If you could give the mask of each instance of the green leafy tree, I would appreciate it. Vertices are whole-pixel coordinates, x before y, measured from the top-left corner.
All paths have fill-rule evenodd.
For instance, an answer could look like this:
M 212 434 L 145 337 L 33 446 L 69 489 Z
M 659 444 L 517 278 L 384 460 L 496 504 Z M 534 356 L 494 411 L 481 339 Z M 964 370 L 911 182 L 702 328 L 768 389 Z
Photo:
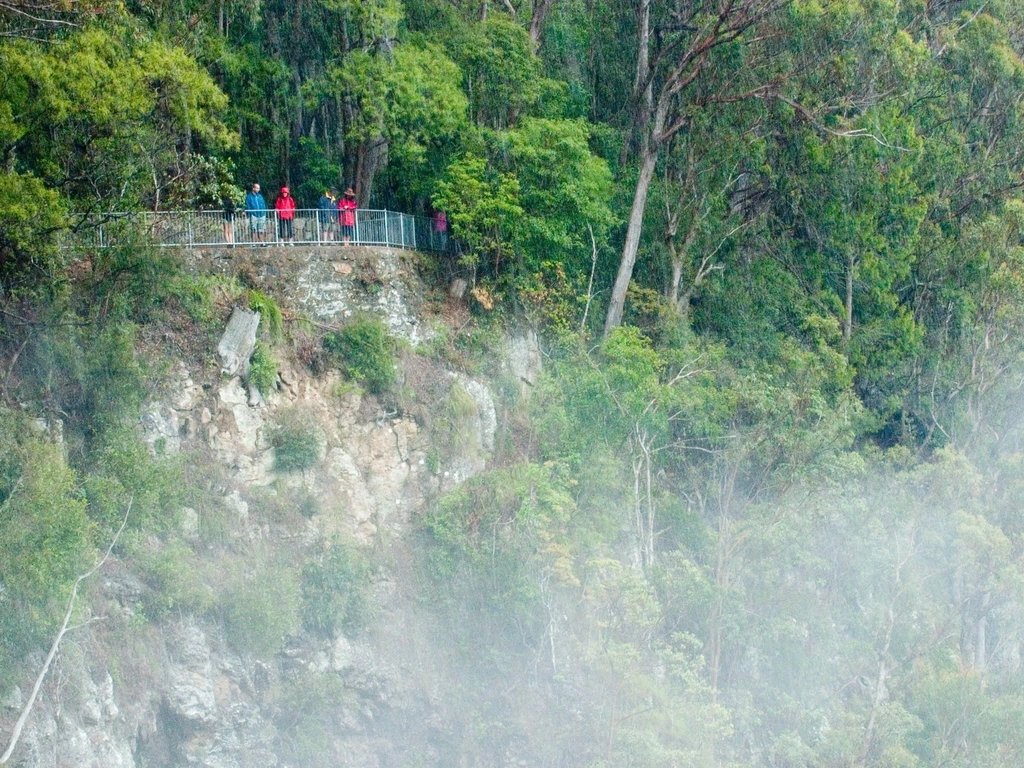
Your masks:
M 508 252 L 511 238 L 523 213 L 519 200 L 519 181 L 513 174 L 499 173 L 489 168 L 485 159 L 479 156 L 467 155 L 450 163 L 438 185 L 431 201 L 436 208 L 446 212 L 454 234 L 466 245 L 468 262 L 475 268 L 485 256 L 493 258 L 495 274 L 499 271 L 502 259 Z
M 467 102 L 459 87 L 459 70 L 438 45 L 407 43 L 395 45 L 390 55 L 368 50 L 352 51 L 329 75 L 328 91 L 346 95 L 356 112 L 348 124 L 347 135 L 358 147 L 355 173 L 357 197 L 361 205 L 366 205 L 371 197 L 374 178 L 385 157 L 391 154 L 411 166 L 421 163 L 427 144 L 456 134 L 466 120 Z
M 524 118 L 516 129 L 501 137 L 499 142 L 507 148 L 510 168 L 520 184 L 519 201 L 523 214 L 516 229 L 516 246 L 523 254 L 524 266 L 528 271 L 542 258 L 556 258 L 572 273 L 586 272 L 590 265 L 591 250 L 606 245 L 609 229 L 617 222 L 609 204 L 612 193 L 612 178 L 607 163 L 589 150 L 590 127 L 583 121 Z

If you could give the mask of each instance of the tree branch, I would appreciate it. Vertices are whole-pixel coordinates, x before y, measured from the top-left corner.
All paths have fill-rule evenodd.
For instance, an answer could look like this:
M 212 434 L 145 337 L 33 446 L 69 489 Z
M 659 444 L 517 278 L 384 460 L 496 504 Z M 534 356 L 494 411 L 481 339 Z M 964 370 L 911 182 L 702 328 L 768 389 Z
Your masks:
M 870 138 L 883 147 L 909 153 L 916 151 L 907 148 L 892 144 L 865 129 L 853 129 L 845 131 L 837 131 L 829 128 L 821 123 L 807 108 L 795 101 L 775 92 L 774 98 L 790 106 L 810 123 L 820 130 L 830 135 L 842 138 Z
M 28 700 L 23 709 L 14 727 L 9 745 L 4 753 L 0 758 L 0 765 L 6 765 L 17 744 L 25 724 L 30 714 L 49 668 L 57 652 L 60 643 L 69 628 L 68 626 L 73 612 L 79 585 L 94 574 L 108 559 L 119 537 L 126 526 L 133 502 L 133 497 L 128 504 L 123 521 L 102 558 L 88 571 L 78 576 L 74 583 L 62 625 L 55 638 L 34 685 Z

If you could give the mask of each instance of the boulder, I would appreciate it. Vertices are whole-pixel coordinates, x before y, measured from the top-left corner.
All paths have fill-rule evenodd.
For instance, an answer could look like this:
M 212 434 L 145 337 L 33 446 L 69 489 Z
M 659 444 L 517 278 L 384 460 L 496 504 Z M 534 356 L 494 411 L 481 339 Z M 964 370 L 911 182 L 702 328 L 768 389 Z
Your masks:
M 228 376 L 247 376 L 249 368 L 249 362 L 255 346 L 260 317 L 260 313 L 235 306 L 225 331 L 218 345 L 217 353 L 221 363 L 223 373 Z

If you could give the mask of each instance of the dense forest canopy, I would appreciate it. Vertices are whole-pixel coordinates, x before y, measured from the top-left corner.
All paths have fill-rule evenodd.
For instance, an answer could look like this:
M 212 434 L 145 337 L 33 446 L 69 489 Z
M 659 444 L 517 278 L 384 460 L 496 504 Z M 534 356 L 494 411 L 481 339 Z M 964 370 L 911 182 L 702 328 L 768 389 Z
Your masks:
M 911 441 L 946 443 L 962 415 L 957 406 L 973 388 L 953 369 L 973 352 L 969 336 L 995 319 L 1012 324 L 1016 190 L 1020 182 L 1018 17 L 1015 5 L 754 2 L 604 4 L 550 0 L 533 5 L 448 2 L 219 2 L 206 3 L 61 4 L 17 2 L 3 8 L 4 273 L 7 290 L 46 266 L 43 239 L 75 214 L 119 210 L 212 207 L 258 180 L 270 191 L 287 184 L 310 207 L 325 187 L 355 187 L 360 204 L 422 212 L 446 210 L 478 278 L 513 297 L 528 287 L 550 289 L 555 264 L 577 291 L 597 252 L 594 299 L 605 312 L 605 334 L 646 303 L 626 300 L 627 290 L 639 291 L 698 332 L 758 355 L 775 354 L 782 339 L 837 351 L 853 366 L 858 395 L 884 420 L 898 413 Z M 1010 326 L 984 329 L 989 359 Z
M 0 1 L 0 367 L 4 376 L 0 416 L 0 681 L 51 632 L 69 584 L 109 537 L 130 497 L 135 511 L 123 556 L 146 560 L 131 535 L 173 536 L 157 521 L 181 500 L 180 477 L 129 439 L 151 375 L 138 352 L 169 314 L 211 323 L 210 286 L 180 273 L 172 257 L 129 248 L 91 255 L 88 271 L 63 239 L 108 212 L 216 208 L 254 183 L 291 187 L 306 208 L 327 188 L 354 187 L 361 206 L 446 215 L 463 252 L 434 263 L 436 274 L 462 274 L 478 288 L 477 331 L 453 358 L 484 371 L 493 329 L 526 323 L 540 331 L 548 367 L 527 403 L 510 403 L 494 469 L 436 502 L 422 520 L 423 558 L 455 626 L 495 651 L 477 664 L 466 702 L 481 707 L 489 678 L 546 675 L 553 691 L 539 711 L 571 709 L 573 719 L 542 722 L 502 701 L 544 765 L 1019 766 L 1024 760 L 1020 611 L 1024 610 L 1021 414 L 1024 341 L 1024 7 L 1008 0 L 522 0 L 128 0 L 124 2 Z M 69 453 L 64 458 L 26 424 L 33 418 L 63 420 Z M 180 589 L 169 603 L 208 612 L 212 605 Z M 481 730 L 477 765 L 505 737 Z

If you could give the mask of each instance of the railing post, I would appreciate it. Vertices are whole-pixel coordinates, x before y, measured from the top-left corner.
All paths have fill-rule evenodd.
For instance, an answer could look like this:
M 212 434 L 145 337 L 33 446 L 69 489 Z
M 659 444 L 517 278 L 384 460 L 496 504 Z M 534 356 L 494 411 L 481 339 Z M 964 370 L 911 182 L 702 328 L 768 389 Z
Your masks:
M 390 228 L 388 218 L 388 212 L 385 208 L 384 213 L 384 225 L 385 233 L 384 241 L 386 246 L 390 246 Z
M 410 217 L 411 229 L 412 248 L 415 249 L 417 244 L 416 241 L 416 221 L 415 217 Z
M 188 247 L 191 248 L 193 247 L 193 218 L 191 213 L 187 214 L 188 232 Z

